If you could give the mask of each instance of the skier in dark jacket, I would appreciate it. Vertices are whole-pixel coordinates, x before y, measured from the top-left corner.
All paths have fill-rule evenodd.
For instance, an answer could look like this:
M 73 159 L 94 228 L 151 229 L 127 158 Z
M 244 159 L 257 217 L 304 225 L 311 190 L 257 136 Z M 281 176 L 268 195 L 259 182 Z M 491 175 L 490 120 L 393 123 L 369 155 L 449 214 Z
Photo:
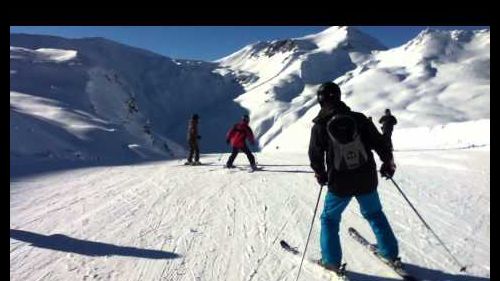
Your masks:
M 201 164 L 199 160 L 199 149 L 198 140 L 202 138 L 198 134 L 198 124 L 199 118 L 198 114 L 194 114 L 188 124 L 187 141 L 190 149 L 187 161 L 185 164 L 188 165 L 199 165 Z M 192 162 L 193 158 L 194 155 L 194 162 Z
M 397 124 L 397 120 L 391 113 L 390 109 L 386 109 L 385 111 L 385 115 L 380 118 L 379 123 L 383 125 L 382 126 L 381 128 L 384 136 L 386 140 L 390 146 L 391 150 L 393 149 L 392 140 L 392 134 L 394 126 L 395 125 Z
M 249 122 L 249 115 L 244 115 L 241 121 L 233 126 L 226 135 L 226 142 L 232 146 L 232 153 L 229 158 L 226 164 L 226 168 L 234 168 L 233 163 L 240 150 L 245 153 L 250 163 L 252 169 L 254 170 L 257 168 L 255 163 L 255 159 L 253 155 L 249 149 L 246 143 L 247 138 L 251 144 L 255 146 L 255 141 L 253 133 L 251 129 L 248 124 Z
M 328 269 L 338 271 L 341 265 L 342 255 L 339 236 L 339 227 L 342 213 L 352 198 L 356 198 L 359 204 L 362 215 L 369 223 L 376 237 L 379 254 L 384 258 L 390 261 L 398 261 L 398 243 L 383 211 L 377 191 L 378 180 L 376 166 L 372 150 L 376 151 L 383 163 L 380 170 L 382 176 L 389 178 L 393 176 L 395 169 L 392 153 L 384 139 L 373 123 L 363 113 L 353 112 L 340 98 L 340 89 L 335 83 L 329 82 L 321 85 L 317 92 L 317 96 L 321 109 L 317 117 L 313 120 L 314 124 L 312 128 L 309 149 L 309 158 L 317 180 L 321 186 L 328 185 L 328 189 L 321 218 L 320 246 L 322 255 L 321 264 Z

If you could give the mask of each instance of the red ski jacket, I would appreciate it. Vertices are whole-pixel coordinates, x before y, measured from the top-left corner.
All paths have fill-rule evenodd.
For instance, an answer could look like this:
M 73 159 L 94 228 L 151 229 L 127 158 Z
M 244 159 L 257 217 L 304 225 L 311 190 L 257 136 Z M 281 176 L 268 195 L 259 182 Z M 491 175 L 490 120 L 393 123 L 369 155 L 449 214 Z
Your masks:
M 236 148 L 241 148 L 245 147 L 245 140 L 248 139 L 252 145 L 253 144 L 255 143 L 254 136 L 252 131 L 248 124 L 243 121 L 241 121 L 233 126 L 228 132 L 226 136 L 226 141 Z

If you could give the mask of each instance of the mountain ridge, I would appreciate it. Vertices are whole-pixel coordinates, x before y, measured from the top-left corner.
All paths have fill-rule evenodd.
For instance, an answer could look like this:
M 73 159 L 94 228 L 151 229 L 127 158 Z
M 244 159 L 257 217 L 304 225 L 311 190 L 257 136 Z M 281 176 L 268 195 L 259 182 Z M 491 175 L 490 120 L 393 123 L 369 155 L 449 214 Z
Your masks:
M 304 150 L 303 145 L 294 145 L 295 135 L 307 135 L 313 117 L 319 109 L 315 99 L 315 92 L 320 83 L 333 80 L 341 86 L 343 98 L 354 110 L 363 112 L 369 116 L 379 116 L 385 108 L 391 108 L 400 121 L 398 128 L 427 126 L 489 118 L 489 30 L 469 32 L 425 30 L 407 43 L 395 48 L 388 49 L 375 39 L 353 27 L 332 27 L 318 33 L 296 38 L 256 42 L 214 62 L 174 59 L 102 38 L 74 39 L 43 35 L 11 34 L 11 46 L 33 49 L 46 48 L 76 50 L 75 58 L 69 60 L 37 62 L 19 58 L 19 54 L 11 48 L 11 91 L 61 101 L 68 105 L 67 110 L 82 110 L 93 116 L 107 121 L 118 132 L 123 132 L 129 136 L 117 141 L 110 135 L 108 141 L 116 141 L 128 151 L 130 146 L 143 149 L 138 158 L 154 155 L 161 157 L 180 156 L 184 154 L 186 121 L 193 112 L 201 115 L 200 131 L 203 136 L 202 152 L 220 152 L 226 150 L 223 138 L 226 130 L 244 114 L 249 114 L 260 148 L 267 150 L 274 147 L 296 146 L 296 150 Z M 23 128 L 24 133 L 11 135 L 11 143 L 15 143 L 20 136 L 32 135 L 29 128 Z

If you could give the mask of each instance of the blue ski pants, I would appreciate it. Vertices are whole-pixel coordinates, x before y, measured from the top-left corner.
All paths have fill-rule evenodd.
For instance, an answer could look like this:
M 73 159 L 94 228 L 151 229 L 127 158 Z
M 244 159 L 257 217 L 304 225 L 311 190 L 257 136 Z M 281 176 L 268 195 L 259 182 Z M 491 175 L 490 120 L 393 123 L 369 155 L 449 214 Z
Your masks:
M 341 264 L 342 256 L 339 235 L 339 227 L 342 213 L 345 209 L 352 198 L 351 196 L 345 197 L 336 196 L 332 192 L 328 192 L 325 198 L 323 213 L 320 218 L 321 222 L 320 242 L 322 258 L 323 263 L 337 266 Z M 388 259 L 393 259 L 398 257 L 398 245 L 394 234 L 382 209 L 381 203 L 377 191 L 371 193 L 355 196 L 359 204 L 362 215 L 369 223 L 375 235 L 379 254 Z

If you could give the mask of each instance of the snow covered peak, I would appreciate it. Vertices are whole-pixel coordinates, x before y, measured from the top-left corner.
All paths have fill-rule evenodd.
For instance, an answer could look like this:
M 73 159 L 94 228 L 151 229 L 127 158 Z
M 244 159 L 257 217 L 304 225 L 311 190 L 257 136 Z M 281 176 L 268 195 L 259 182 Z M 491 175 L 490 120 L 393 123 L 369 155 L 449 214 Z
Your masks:
M 294 74 L 303 78 L 307 83 L 316 84 L 326 81 L 330 81 L 338 77 L 340 73 L 350 70 L 363 61 L 375 50 L 383 50 L 387 48 L 377 40 L 353 27 L 345 26 L 338 26 L 328 28 L 321 32 L 303 37 L 280 40 L 259 42 L 249 45 L 234 53 L 215 62 L 243 74 L 243 81 L 259 82 L 267 81 L 287 72 L 296 70 L 301 72 Z
M 278 53 L 282 53 L 298 51 L 304 51 L 311 50 L 317 47 L 317 46 L 306 41 L 297 40 L 291 39 L 287 39 L 283 40 L 277 40 L 269 42 L 260 50 L 266 56 L 270 57 Z
M 29 59 L 35 61 L 43 61 L 62 62 L 69 61 L 75 59 L 77 55 L 77 51 L 73 50 L 68 50 L 48 48 L 41 48 L 34 50 L 29 49 L 20 47 L 10 47 L 10 58 L 15 60 L 16 59 L 26 60 Z
M 338 49 L 343 49 L 352 52 L 369 53 L 374 50 L 383 50 L 388 49 L 376 39 L 358 30 L 357 28 L 348 26 L 335 26 L 326 29 L 316 34 L 308 35 L 303 37 L 270 41 L 261 41 L 247 46 L 236 52 L 216 61 L 226 65 L 233 65 L 244 60 L 264 58 L 268 58 L 278 54 L 286 55 L 297 54 L 301 54 L 309 52 L 323 52 L 330 53 Z
M 299 52 L 301 53 L 309 51 L 317 48 L 317 45 L 312 42 L 306 40 L 296 39 L 282 39 L 284 40 L 263 41 L 259 41 L 255 43 L 248 45 L 244 47 L 240 50 L 216 61 L 217 62 L 227 65 L 233 62 L 250 59 L 268 58 L 272 57 L 276 55 L 288 55 Z
M 24 34 L 10 34 L 11 44 L 12 47 L 20 47 L 33 50 L 44 49 L 50 49 L 73 50 L 77 52 L 79 61 L 84 63 L 89 62 L 107 67 L 118 67 L 114 64 L 117 62 L 122 66 L 117 66 L 123 70 L 134 70 L 147 64 L 162 61 L 162 64 L 169 64 L 174 67 L 175 65 L 170 58 L 157 54 L 151 51 L 130 46 L 101 37 L 94 37 L 75 39 L 71 39 L 55 36 Z
M 194 112 L 200 114 L 202 120 L 203 152 L 219 151 L 225 145 L 220 140 L 230 126 L 244 114 L 250 114 L 252 126 L 260 148 L 273 150 L 278 148 L 305 151 L 312 119 L 319 109 L 315 96 L 318 85 L 327 81 L 335 81 L 341 86 L 344 101 L 353 109 L 377 119 L 386 107 L 398 117 L 398 129 L 427 126 L 489 118 L 490 50 L 489 30 L 469 32 L 453 31 L 425 30 L 408 43 L 388 50 L 376 39 L 360 31 L 355 27 L 342 26 L 328 28 L 319 33 L 302 37 L 253 43 L 226 57 L 214 62 L 177 60 L 101 38 L 69 39 L 49 36 L 11 35 L 11 96 L 20 97 L 17 93 L 44 99 L 33 99 L 33 104 L 45 103 L 46 99 L 55 100 L 54 108 L 63 104 L 70 105 L 64 113 L 68 120 L 74 120 L 73 111 L 79 110 L 91 116 L 86 124 L 93 124 L 93 131 L 83 130 L 87 138 L 96 131 L 129 150 L 129 144 L 140 144 L 143 149 L 150 146 L 156 149 L 164 143 L 171 147 L 185 142 L 186 119 Z M 20 133 L 10 140 L 27 139 L 24 134 L 31 135 L 32 120 L 26 117 L 20 104 L 12 110 Z M 42 54 L 52 58 L 69 59 L 69 63 L 41 62 L 18 58 Z M 88 143 L 75 145 L 65 136 L 54 134 L 59 139 L 67 139 L 71 147 L 91 147 Z M 55 128 L 42 126 L 37 131 L 44 132 Z M 107 121 L 104 126 L 93 119 Z M 25 151 L 15 150 L 19 155 L 26 155 Z M 44 147 L 40 147 L 40 153 L 45 153 Z
M 483 46 L 489 48 L 489 34 L 489 30 L 471 31 L 457 30 L 447 31 L 428 28 L 418 34 L 416 37 L 400 47 L 407 52 L 413 53 L 417 53 L 424 59 L 435 59 L 441 57 L 445 57 L 449 60 L 454 58 L 464 50 L 468 48 L 474 49 L 479 46 L 466 46 L 472 42 L 481 44 L 480 48 L 484 50 Z M 488 46 L 485 46 L 481 43 L 487 43 Z
M 333 26 L 319 33 L 302 37 L 302 39 L 309 40 L 318 46 L 322 51 L 331 51 L 339 47 L 343 47 L 350 50 L 354 50 L 362 52 L 369 52 L 373 50 L 383 50 L 388 49 L 376 39 L 354 27 L 348 26 Z

